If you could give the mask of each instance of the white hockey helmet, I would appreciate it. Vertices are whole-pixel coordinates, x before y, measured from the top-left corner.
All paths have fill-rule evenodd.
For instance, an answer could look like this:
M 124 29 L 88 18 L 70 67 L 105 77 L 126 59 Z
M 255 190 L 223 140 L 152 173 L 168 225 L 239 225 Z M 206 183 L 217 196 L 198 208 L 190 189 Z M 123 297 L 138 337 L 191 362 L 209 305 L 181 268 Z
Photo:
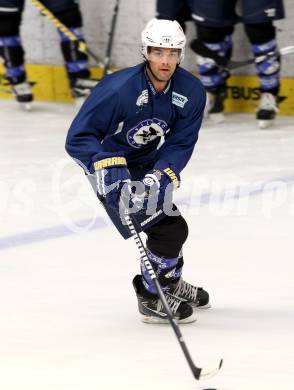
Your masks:
M 172 20 L 158 19 L 154 18 L 148 22 L 141 34 L 142 46 L 142 53 L 145 59 L 147 59 L 148 53 L 148 47 L 152 46 L 153 47 L 172 48 L 181 49 L 178 64 L 183 60 L 186 42 L 186 38 L 183 30 L 179 23 L 175 20 L 171 21 Z

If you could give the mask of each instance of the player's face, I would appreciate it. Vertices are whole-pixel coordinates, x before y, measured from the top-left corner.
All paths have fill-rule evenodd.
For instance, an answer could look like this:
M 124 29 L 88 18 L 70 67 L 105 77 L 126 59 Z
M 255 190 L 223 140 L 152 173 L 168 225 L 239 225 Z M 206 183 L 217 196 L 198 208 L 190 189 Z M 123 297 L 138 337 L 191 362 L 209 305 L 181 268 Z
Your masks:
M 164 48 L 156 47 L 150 47 L 150 50 L 148 54 L 148 58 L 150 69 L 154 77 L 160 82 L 166 82 L 170 79 L 176 68 L 178 61 L 179 61 L 180 51 L 179 49 Z

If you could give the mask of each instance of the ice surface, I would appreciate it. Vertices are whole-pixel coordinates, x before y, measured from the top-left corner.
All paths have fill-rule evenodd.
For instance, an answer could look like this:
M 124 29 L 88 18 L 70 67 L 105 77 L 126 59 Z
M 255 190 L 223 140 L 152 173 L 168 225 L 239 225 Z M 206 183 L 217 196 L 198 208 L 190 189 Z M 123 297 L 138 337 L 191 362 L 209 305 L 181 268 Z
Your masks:
M 197 311 L 198 322 L 181 327 L 186 342 L 197 365 L 212 365 L 222 356 L 225 364 L 218 376 L 204 383 L 194 381 L 170 326 L 150 326 L 140 322 L 131 283 L 132 276 L 139 270 L 138 254 L 134 241 L 124 241 L 109 223 L 81 171 L 64 152 L 64 143 L 67 129 L 77 109 L 74 105 L 37 103 L 31 113 L 21 111 L 14 101 L 0 101 L 0 388 L 4 390 L 110 390 L 191 389 L 216 388 L 220 390 L 293 390 L 294 336 L 293 246 L 294 214 L 294 117 L 278 117 L 275 127 L 269 130 L 259 130 L 252 115 L 242 114 L 227 115 L 227 123 L 216 126 L 209 124 L 203 126 L 192 160 L 182 175 L 183 183 L 175 197 L 189 224 L 190 234 L 184 251 L 185 261 L 184 277 L 188 281 L 202 285 L 210 291 L 212 306 L 210 310 Z

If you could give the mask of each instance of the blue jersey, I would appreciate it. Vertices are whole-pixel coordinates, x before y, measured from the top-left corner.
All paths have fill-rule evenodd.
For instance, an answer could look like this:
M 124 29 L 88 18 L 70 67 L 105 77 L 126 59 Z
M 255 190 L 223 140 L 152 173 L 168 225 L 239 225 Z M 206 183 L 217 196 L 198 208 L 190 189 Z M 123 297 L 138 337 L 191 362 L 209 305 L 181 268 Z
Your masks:
M 82 107 L 72 123 L 67 136 L 66 145 L 66 151 L 87 170 L 93 173 L 92 157 L 101 151 L 124 153 L 129 167 L 134 167 L 141 164 L 154 163 L 159 160 L 164 160 L 175 167 L 180 171 L 184 168 L 191 156 L 196 142 L 201 124 L 206 98 L 206 93 L 200 81 L 184 69 L 178 67 L 164 91 L 160 93 L 156 92 L 146 73 L 145 64 L 139 65 L 119 71 L 105 77 L 94 89 Z
M 274 20 L 283 19 L 285 15 L 283 0 L 244 0 L 240 1 L 241 5 L 241 15 L 239 16 L 236 9 L 236 1 L 228 0 L 191 0 L 190 4 L 192 17 L 195 20 L 196 24 L 203 25 L 209 27 L 221 27 L 230 26 L 240 21 L 246 24 L 252 24 L 265 23 Z

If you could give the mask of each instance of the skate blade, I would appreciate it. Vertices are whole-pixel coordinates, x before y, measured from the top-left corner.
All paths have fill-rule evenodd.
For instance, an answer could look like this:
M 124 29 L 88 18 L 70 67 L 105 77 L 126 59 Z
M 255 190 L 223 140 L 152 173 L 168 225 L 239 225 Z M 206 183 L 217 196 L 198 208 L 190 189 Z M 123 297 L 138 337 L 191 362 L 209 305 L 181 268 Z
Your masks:
M 145 323 L 152 324 L 169 324 L 169 320 L 167 319 L 162 318 L 153 316 L 141 315 L 141 321 Z M 175 321 L 180 324 L 192 323 L 196 321 L 197 320 L 195 314 L 194 316 L 194 312 L 192 315 L 184 319 L 178 320 Z
M 80 109 L 84 103 L 87 97 L 88 96 L 83 96 L 79 97 L 74 97 L 74 103 L 77 108 Z
M 208 303 L 205 305 L 200 306 L 193 304 L 189 303 L 192 307 L 198 310 L 199 309 L 207 309 L 211 308 L 211 304 L 209 303 Z
M 21 109 L 22 110 L 28 112 L 30 112 L 32 109 L 32 104 L 27 102 L 25 103 L 19 103 L 21 102 L 18 103 Z
M 273 126 L 274 122 L 274 120 L 258 120 L 258 125 L 260 129 L 265 129 Z
M 222 113 L 213 113 L 209 114 L 209 119 L 215 124 L 219 124 L 225 122 L 225 117 L 224 113 L 220 112 Z

